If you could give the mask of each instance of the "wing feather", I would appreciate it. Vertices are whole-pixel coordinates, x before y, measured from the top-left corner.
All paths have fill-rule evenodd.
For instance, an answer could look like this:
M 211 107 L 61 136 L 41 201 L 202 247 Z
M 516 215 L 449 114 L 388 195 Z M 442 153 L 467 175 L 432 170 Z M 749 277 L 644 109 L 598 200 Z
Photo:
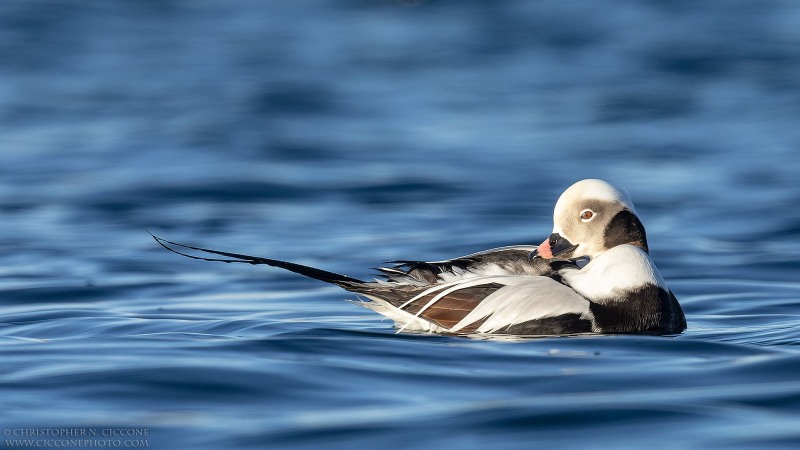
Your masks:
M 540 258 L 530 259 L 529 255 L 536 246 L 511 246 L 492 249 L 448 260 L 438 261 L 422 261 L 402 260 L 388 261 L 395 266 L 379 268 L 380 276 L 390 282 L 422 285 L 426 285 L 474 277 L 493 275 L 539 275 L 552 276 L 553 272 L 548 263 Z

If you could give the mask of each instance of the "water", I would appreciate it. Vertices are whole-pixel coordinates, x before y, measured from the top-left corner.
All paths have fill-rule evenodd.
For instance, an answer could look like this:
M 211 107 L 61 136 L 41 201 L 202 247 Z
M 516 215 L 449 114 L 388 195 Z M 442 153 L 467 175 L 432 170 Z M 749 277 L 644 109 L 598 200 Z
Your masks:
M 552 2 L 230 1 L 107 2 L 13 1 L 0 4 L 0 395 L 2 432 L 49 428 L 148 430 L 148 448 L 645 448 L 797 448 L 800 404 L 800 208 L 800 127 L 800 7 L 793 1 Z M 539 242 L 550 233 L 552 204 L 566 186 L 583 177 L 603 177 L 628 189 L 647 228 L 653 256 L 687 313 L 689 329 L 678 337 L 612 336 L 495 341 L 395 333 L 389 321 L 347 302 L 353 295 L 279 270 L 193 261 L 163 251 L 142 228 L 147 227 L 169 239 L 310 264 L 364 278 L 386 258 L 442 259 L 507 244 Z

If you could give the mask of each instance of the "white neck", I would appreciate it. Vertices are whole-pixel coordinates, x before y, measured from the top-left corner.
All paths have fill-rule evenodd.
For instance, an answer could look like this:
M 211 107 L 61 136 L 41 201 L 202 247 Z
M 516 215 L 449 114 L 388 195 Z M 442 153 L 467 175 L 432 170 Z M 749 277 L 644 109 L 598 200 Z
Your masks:
M 667 289 L 665 282 L 649 255 L 642 248 L 628 244 L 623 244 L 608 250 L 590 261 L 586 266 L 579 270 L 566 270 L 561 273 L 563 280 L 581 295 L 590 300 L 600 303 L 617 301 L 625 298 L 625 293 L 633 291 L 648 284 L 652 284 Z

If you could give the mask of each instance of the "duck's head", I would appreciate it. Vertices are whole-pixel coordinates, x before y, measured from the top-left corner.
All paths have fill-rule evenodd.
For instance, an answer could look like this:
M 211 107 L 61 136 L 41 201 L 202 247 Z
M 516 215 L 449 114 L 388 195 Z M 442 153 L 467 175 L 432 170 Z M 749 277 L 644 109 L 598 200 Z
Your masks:
M 594 258 L 611 248 L 624 244 L 632 244 L 648 251 L 645 230 L 627 193 L 602 180 L 594 179 L 586 179 L 573 184 L 559 197 L 554 210 L 554 227 L 551 235 L 531 254 L 546 259 L 572 259 L 585 257 Z

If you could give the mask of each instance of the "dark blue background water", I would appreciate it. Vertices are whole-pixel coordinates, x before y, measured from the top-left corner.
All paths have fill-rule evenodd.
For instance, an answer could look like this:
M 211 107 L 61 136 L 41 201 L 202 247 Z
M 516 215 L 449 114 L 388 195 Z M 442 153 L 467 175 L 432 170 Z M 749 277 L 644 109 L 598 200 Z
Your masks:
M 150 429 L 150 448 L 783 448 L 795 448 L 800 438 L 800 183 L 800 4 L 787 1 L 535 1 L 230 1 L 70 2 L 13 0 L 0 6 L 0 428 L 139 427 Z M 385 258 L 442 259 L 504 244 L 540 242 L 550 232 L 552 204 L 564 187 L 586 176 L 605 178 L 628 189 L 649 232 L 653 257 L 687 312 L 689 330 L 676 338 L 607 336 L 502 342 L 395 333 L 390 322 L 344 301 L 353 295 L 279 270 L 187 260 L 161 250 L 142 229 L 146 226 L 170 239 L 312 264 L 363 278 Z

